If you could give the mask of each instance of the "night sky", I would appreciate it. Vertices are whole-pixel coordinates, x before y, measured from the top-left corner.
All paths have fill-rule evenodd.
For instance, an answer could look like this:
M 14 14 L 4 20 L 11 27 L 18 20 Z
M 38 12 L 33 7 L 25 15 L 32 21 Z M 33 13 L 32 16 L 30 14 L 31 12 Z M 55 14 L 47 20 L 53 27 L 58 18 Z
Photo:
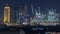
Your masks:
M 4 19 L 3 18 L 3 13 L 4 13 L 3 9 L 4 11 L 4 7 L 6 4 L 10 4 L 9 5 L 11 8 L 11 12 L 13 12 L 15 6 L 20 6 L 18 7 L 23 8 L 25 4 L 27 4 L 29 13 L 31 13 L 31 3 L 34 7 L 35 8 L 37 9 L 39 5 L 40 6 L 42 11 L 44 11 L 47 7 L 48 9 L 51 8 L 58 10 L 57 11 L 58 14 L 60 10 L 60 0 L 25 0 L 27 1 L 23 0 L 0 0 L 0 20 Z

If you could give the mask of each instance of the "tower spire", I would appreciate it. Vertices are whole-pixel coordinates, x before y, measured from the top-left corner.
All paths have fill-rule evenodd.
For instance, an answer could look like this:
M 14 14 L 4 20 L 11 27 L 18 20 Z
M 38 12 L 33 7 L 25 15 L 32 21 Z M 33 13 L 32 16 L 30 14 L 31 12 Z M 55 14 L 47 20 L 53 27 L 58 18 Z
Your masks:
M 24 9 L 23 7 L 24 11 L 24 17 L 28 16 L 27 15 L 27 9 L 26 0 L 24 0 Z
M 38 7 L 38 10 L 40 14 L 40 7 Z
M 34 14 L 33 5 L 31 4 L 32 13 Z

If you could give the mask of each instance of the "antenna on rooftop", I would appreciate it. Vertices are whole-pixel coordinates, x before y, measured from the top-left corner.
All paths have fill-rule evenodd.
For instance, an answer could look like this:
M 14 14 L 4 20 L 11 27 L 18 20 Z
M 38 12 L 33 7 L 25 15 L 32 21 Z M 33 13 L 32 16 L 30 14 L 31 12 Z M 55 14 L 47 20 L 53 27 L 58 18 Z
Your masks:
M 40 14 L 40 7 L 38 7 L 38 10 Z

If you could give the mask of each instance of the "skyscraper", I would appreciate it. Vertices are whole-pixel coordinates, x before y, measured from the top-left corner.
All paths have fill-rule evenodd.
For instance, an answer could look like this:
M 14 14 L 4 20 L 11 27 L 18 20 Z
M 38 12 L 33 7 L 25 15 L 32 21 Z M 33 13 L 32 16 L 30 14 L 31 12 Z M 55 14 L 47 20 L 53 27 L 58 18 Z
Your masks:
M 25 5 L 24 10 L 24 17 L 27 17 L 27 5 Z
M 19 12 L 19 6 L 15 6 L 14 9 L 14 22 L 17 23 L 18 22 Z
M 25 24 L 28 24 L 29 22 L 29 16 L 28 11 L 26 3 L 24 7 L 24 12 L 23 17 L 24 15 L 23 20 L 24 25 Z
M 18 18 L 18 23 L 23 23 L 23 10 L 21 9 L 19 9 Z
M 48 21 L 55 21 L 56 20 L 56 16 L 54 15 L 56 15 L 54 10 L 47 10 L 49 11 L 48 14 Z
M 9 23 L 10 23 L 10 5 L 9 7 L 7 3 L 6 6 L 4 8 L 4 24 Z

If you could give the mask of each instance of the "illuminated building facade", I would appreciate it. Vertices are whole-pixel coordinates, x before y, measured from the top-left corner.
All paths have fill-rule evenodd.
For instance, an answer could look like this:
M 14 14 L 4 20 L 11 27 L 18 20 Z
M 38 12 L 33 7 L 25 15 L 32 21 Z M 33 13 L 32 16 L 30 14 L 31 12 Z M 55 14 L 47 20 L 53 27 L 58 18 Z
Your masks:
M 36 23 L 39 23 L 41 21 L 42 17 L 42 16 L 40 12 L 37 12 L 36 8 L 35 11 L 35 15 L 32 21 Z
M 10 23 L 10 6 L 8 6 L 8 3 L 4 8 L 4 24 L 9 23 Z
M 56 16 L 54 15 L 56 15 L 54 10 L 49 10 L 48 15 L 48 21 L 56 21 Z
M 40 12 L 40 8 L 38 11 L 35 9 L 35 14 L 34 18 L 30 19 L 33 21 L 30 22 L 34 23 L 46 25 L 52 23 L 54 24 L 52 25 L 59 24 L 57 23 L 58 21 L 58 16 L 57 15 L 59 14 L 56 14 L 56 10 L 51 9 L 50 11 L 49 9 L 47 14 L 45 14 Z
M 23 19 L 23 23 L 28 24 L 29 22 L 29 17 L 27 7 L 26 3 L 24 7 L 24 11 L 23 14 L 24 12 L 23 17 L 24 15 Z
M 34 12 L 33 5 L 31 4 L 32 16 L 30 16 L 30 24 L 32 24 L 32 20 L 34 16 Z
M 23 10 L 21 9 L 19 9 L 18 18 L 18 23 L 23 23 Z

